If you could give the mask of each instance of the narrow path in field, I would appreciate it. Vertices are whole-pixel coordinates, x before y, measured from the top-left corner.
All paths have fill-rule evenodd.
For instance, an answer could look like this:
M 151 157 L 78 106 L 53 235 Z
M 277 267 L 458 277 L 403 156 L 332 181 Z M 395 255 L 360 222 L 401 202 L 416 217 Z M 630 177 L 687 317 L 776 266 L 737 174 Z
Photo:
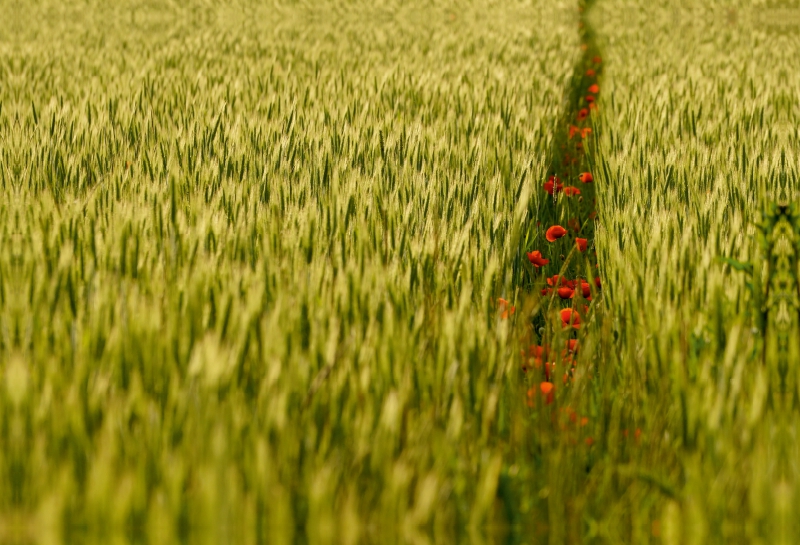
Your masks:
M 548 154 L 548 178 L 539 182 L 530 215 L 533 219 L 524 242 L 525 275 L 520 282 L 522 288 L 534 294 L 535 303 L 530 303 L 532 323 L 524 340 L 526 348 L 522 370 L 528 374 L 531 387 L 528 393 L 528 405 L 534 405 L 533 399 L 539 391 L 547 400 L 553 398 L 553 392 L 560 384 L 567 385 L 575 371 L 582 324 L 587 321 L 599 299 L 602 285 L 595 248 L 596 194 L 592 164 L 593 118 L 598 109 L 598 97 L 601 90 L 602 56 L 593 31 L 585 16 L 592 2 L 580 2 L 579 28 L 582 54 L 575 67 L 570 85 L 566 93 L 563 113 L 555 129 L 553 145 Z
M 527 452 L 535 467 L 537 497 L 525 496 L 537 518 L 532 528 L 520 525 L 520 539 L 532 532 L 549 534 L 551 542 L 580 540 L 583 506 L 591 502 L 593 467 L 602 456 L 604 439 L 608 434 L 608 423 L 602 416 L 603 383 L 596 380 L 598 355 L 608 347 L 602 342 L 607 326 L 602 314 L 603 281 L 594 242 L 597 223 L 595 172 L 595 121 L 602 89 L 603 57 L 587 15 L 594 2 L 590 1 L 577 4 L 581 54 L 577 60 L 547 157 L 547 178 L 536 182 L 529 210 L 530 223 L 523 239 L 519 270 L 514 275 L 521 308 L 516 322 L 521 346 L 522 400 L 530 410 L 530 425 L 537 438 Z M 629 442 L 638 442 L 638 430 L 631 429 Z

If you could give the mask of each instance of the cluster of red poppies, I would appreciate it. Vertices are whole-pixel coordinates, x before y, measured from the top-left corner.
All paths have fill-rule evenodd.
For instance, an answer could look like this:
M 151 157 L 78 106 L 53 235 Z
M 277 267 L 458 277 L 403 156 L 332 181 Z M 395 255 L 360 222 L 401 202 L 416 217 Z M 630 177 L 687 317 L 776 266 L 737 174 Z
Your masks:
M 541 294 L 545 296 L 555 293 L 562 299 L 573 299 L 576 292 L 581 294 L 584 299 L 588 301 L 592 300 L 590 283 L 583 279 L 579 279 L 569 280 L 558 275 L 546 278 L 547 286 L 541 290 Z M 601 286 L 600 276 L 594 278 L 594 284 L 598 290 Z
M 522 371 L 536 370 L 544 373 L 544 381 L 540 383 L 546 404 L 550 404 L 554 399 L 554 380 L 557 370 L 557 361 L 564 368 L 562 380 L 564 384 L 567 384 L 575 368 L 579 345 L 577 339 L 568 339 L 564 348 L 559 351 L 554 349 L 549 345 L 533 345 L 520 352 L 523 359 Z M 528 393 L 529 401 L 532 396 L 536 389 L 531 389 Z M 574 317 L 569 315 L 568 319 Z
M 592 128 L 587 126 L 591 112 L 597 108 L 597 96 L 600 90 L 596 78 L 601 59 L 595 56 L 589 60 L 583 81 L 590 80 L 586 90 L 576 107 L 574 121 L 566 126 L 561 141 L 563 172 L 551 174 L 543 185 L 543 190 L 553 198 L 544 200 L 545 207 L 558 206 L 560 195 L 576 200 L 566 210 L 579 211 L 576 215 L 585 217 L 585 221 L 595 219 L 593 190 L 589 188 L 588 197 L 591 201 L 584 201 L 586 189 L 575 185 L 565 185 L 562 179 L 574 179 L 582 184 L 591 184 L 595 181 L 592 173 L 587 171 L 581 172 L 579 166 L 585 164 L 585 141 L 592 136 Z M 543 382 L 528 391 L 528 404 L 532 406 L 533 399 L 540 392 L 546 404 L 554 402 L 556 369 L 557 362 L 563 369 L 563 381 L 566 385 L 573 375 L 578 349 L 578 339 L 570 338 L 562 350 L 553 350 L 545 343 L 530 346 L 527 350 L 522 350 L 524 372 L 535 370 L 543 373 Z M 557 274 L 543 278 L 546 284 L 541 290 L 541 295 L 547 297 L 557 297 L 561 300 L 570 301 L 570 307 L 560 310 L 561 328 L 577 332 L 590 311 L 586 303 L 592 301 L 593 288 L 599 290 L 601 286 L 600 276 L 593 279 L 575 278 L 569 279 Z M 574 237 L 574 248 L 581 253 L 587 253 L 592 228 L 585 237 L 577 236 L 586 225 L 576 216 L 566 221 L 567 228 L 556 223 L 545 228 L 544 238 L 550 245 L 569 235 Z M 555 255 L 565 258 L 556 251 L 547 251 L 543 248 L 527 252 L 527 259 L 535 271 L 548 267 Z

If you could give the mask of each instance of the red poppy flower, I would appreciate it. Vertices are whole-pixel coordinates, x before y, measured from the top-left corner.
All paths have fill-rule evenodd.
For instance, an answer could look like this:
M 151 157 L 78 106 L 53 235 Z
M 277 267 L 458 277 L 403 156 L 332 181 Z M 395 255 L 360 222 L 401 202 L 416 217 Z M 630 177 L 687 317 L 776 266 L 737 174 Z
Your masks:
M 578 343 L 577 339 L 571 339 L 567 341 L 567 350 L 572 353 L 577 353 L 578 349 Z
M 563 184 L 558 177 L 554 176 L 550 176 L 544 186 L 545 191 L 551 195 L 560 192 L 563 188 Z
M 582 142 L 577 142 L 575 146 L 577 150 L 581 150 L 583 149 L 583 145 Z
M 545 404 L 551 404 L 554 400 L 554 385 L 549 382 L 542 382 L 540 385 L 540 390 L 545 397 Z
M 546 234 L 545 233 L 546 238 L 549 242 L 553 242 L 558 239 L 564 236 L 568 232 L 562 226 L 558 225 L 554 225 L 547 229 Z
M 581 227 L 580 223 L 577 218 L 570 218 L 568 221 L 568 226 L 576 233 L 580 231 Z
M 555 286 L 560 284 L 563 285 L 565 281 L 565 280 L 558 275 L 554 275 L 554 276 L 546 278 L 546 281 L 549 286 Z
M 541 293 L 542 296 L 547 296 L 551 294 L 552 292 L 552 288 L 543 288 L 540 293 Z
M 584 252 L 586 250 L 588 241 L 584 238 L 576 237 L 576 245 L 578 249 L 580 252 Z
M 581 182 L 586 183 L 591 183 L 593 182 L 593 178 L 592 174 L 588 172 L 583 172 L 585 173 L 580 174 L 579 179 Z
M 539 345 L 531 345 L 528 350 L 528 356 L 537 360 L 542 360 L 547 356 L 548 347 L 543 346 Z
M 581 129 L 577 126 L 571 125 L 569 128 L 569 139 L 573 138 L 575 134 L 579 133 Z
M 592 59 L 595 64 L 599 64 L 602 62 L 601 57 L 597 56 L 594 56 L 593 59 Z
M 597 103 L 595 102 L 589 104 L 589 110 L 596 111 L 598 108 Z
M 593 211 L 589 213 L 588 218 L 591 219 L 595 219 L 597 216 L 597 212 L 595 211 Z
M 563 326 L 568 327 L 570 326 L 576 329 L 580 328 L 580 317 L 576 311 L 575 313 L 572 309 L 568 308 L 560 311 L 560 316 L 563 323 Z
M 502 311 L 501 318 L 505 319 L 514 314 L 515 312 L 515 306 L 509 306 L 509 302 L 502 298 L 498 298 L 497 303 L 498 309 Z
M 598 275 L 598 277 L 595 277 L 594 282 L 597 288 L 600 289 L 601 287 L 601 279 Z
M 585 281 L 581 281 L 581 286 L 582 294 L 584 298 L 589 298 L 591 295 L 591 288 L 589 283 Z
M 594 69 L 587 69 L 586 74 L 587 77 L 595 77 L 596 74 Z
M 574 289 L 575 285 L 575 282 L 567 279 L 562 276 L 554 275 L 554 276 L 546 278 L 546 282 L 551 286 L 566 286 Z
M 528 252 L 527 256 L 531 264 L 538 268 L 539 267 L 549 264 L 549 260 L 542 258 L 541 252 L 537 250 L 538 251 Z
M 592 95 L 587 95 L 585 98 L 586 102 L 588 103 L 592 103 L 595 101 L 595 97 Z
M 593 94 L 598 94 L 599 92 L 599 85 L 597 84 L 593 84 L 588 88 L 588 92 L 592 93 Z
M 585 139 L 586 137 L 587 139 L 588 135 L 592 133 L 592 129 L 588 127 L 581 129 L 581 137 Z
M 563 189 L 565 195 L 570 196 L 580 195 L 581 191 L 576 187 L 572 186 L 568 186 Z
M 589 111 L 585 108 L 583 108 L 578 112 L 577 117 L 578 121 L 581 121 L 587 118 L 589 114 Z
M 573 297 L 574 293 L 574 289 L 573 289 L 569 287 L 566 286 L 558 288 L 557 292 L 560 298 L 563 299 L 569 299 Z

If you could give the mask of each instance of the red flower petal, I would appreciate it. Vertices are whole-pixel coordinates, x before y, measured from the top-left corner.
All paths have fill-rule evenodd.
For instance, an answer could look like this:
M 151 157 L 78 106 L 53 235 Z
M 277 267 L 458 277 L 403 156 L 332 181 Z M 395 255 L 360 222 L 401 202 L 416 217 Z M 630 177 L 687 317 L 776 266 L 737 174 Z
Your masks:
M 546 234 L 545 233 L 546 238 L 549 242 L 553 242 L 558 239 L 564 236 L 568 232 L 562 226 L 558 225 L 554 225 L 547 229 Z
M 588 92 L 592 93 L 593 94 L 598 94 L 599 92 L 599 85 L 597 84 L 593 84 L 588 88 Z
M 562 321 L 564 326 L 568 327 L 570 326 L 576 329 L 580 328 L 580 317 L 576 311 L 575 313 L 572 309 L 569 308 L 561 310 L 560 315 Z
M 572 288 L 568 287 L 564 287 L 558 288 L 557 292 L 560 298 L 563 299 L 568 299 L 572 298 L 574 294 L 574 290 Z
M 554 385 L 549 382 L 542 382 L 540 385 L 540 390 L 545 397 L 545 403 L 550 404 L 554 401 Z
M 588 242 L 585 238 L 576 237 L 576 245 L 578 249 L 580 252 L 584 252 L 586 250 Z
M 544 187 L 545 191 L 551 195 L 560 192 L 563 188 L 563 183 L 561 183 L 559 178 L 555 176 L 550 176 L 547 182 L 545 182 Z
M 593 182 L 593 178 L 592 174 L 588 172 L 583 172 L 585 173 L 580 174 L 579 178 L 581 182 L 586 183 L 591 183 Z
M 537 250 L 538 251 L 528 252 L 527 256 L 531 264 L 538 268 L 539 267 L 549 264 L 549 260 L 542 258 L 541 252 Z
M 498 298 L 497 303 L 498 309 L 502 311 L 501 318 L 505 319 L 514 314 L 515 312 L 515 306 L 510 306 L 509 301 L 502 298 Z

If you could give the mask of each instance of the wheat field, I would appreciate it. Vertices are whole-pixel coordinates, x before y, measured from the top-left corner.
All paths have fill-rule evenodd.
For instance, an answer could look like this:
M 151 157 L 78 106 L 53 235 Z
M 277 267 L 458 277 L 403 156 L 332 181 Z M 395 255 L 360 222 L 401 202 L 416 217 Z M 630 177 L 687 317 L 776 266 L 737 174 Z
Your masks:
M 796 209 L 800 110 L 791 59 L 798 46 L 795 3 L 601 0 L 388 0 L 117 2 L 36 0 L 3 7 L 13 16 L 0 28 L 0 541 L 15 543 L 716 543 L 791 543 L 797 534 L 798 462 L 797 411 L 800 209 Z

